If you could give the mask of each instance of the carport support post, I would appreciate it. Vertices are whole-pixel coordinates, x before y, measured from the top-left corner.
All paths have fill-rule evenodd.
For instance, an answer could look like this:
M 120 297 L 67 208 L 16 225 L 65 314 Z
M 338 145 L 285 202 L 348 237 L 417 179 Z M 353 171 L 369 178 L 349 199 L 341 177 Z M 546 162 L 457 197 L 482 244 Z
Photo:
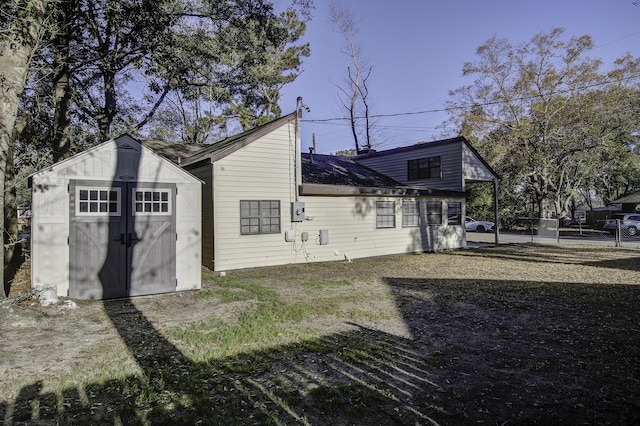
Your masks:
M 493 183 L 494 189 L 494 195 L 493 199 L 494 209 L 494 220 L 495 224 L 494 229 L 495 243 L 496 247 L 499 243 L 499 224 L 498 201 L 498 195 L 499 179 L 494 179 Z

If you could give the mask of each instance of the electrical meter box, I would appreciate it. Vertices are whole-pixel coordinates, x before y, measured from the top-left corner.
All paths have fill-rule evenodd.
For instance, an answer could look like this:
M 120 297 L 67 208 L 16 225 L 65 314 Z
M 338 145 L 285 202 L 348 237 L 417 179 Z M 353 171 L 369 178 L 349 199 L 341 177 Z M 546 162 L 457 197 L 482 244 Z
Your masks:
M 301 222 L 305 220 L 305 203 L 303 202 L 293 202 L 292 205 L 292 222 Z
M 319 232 L 319 241 L 320 245 L 327 245 L 329 242 L 329 230 L 327 229 L 320 229 Z

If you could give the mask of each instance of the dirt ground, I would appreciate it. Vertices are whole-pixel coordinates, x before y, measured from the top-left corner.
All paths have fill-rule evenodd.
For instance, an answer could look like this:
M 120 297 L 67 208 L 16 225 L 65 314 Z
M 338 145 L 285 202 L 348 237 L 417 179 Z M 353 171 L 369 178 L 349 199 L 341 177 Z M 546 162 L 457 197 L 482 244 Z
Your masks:
M 300 320 L 291 327 L 311 329 L 316 337 L 302 341 L 284 336 L 270 349 L 239 351 L 238 356 L 196 361 L 193 348 L 170 336 L 173 329 L 211 317 L 229 323 L 256 306 L 250 301 L 226 302 L 205 295 L 220 284 L 214 280 L 202 283 L 204 290 L 110 302 L 78 301 L 76 309 L 61 305 L 43 307 L 28 296 L 28 273 L 18 276 L 10 300 L 0 302 L 0 423 L 13 424 L 323 424 L 640 424 L 640 250 L 597 247 L 517 245 L 422 255 L 393 256 L 336 263 L 278 267 L 232 272 L 233 278 L 274 290 L 285 299 L 299 301 L 313 296 L 308 280 L 339 280 L 348 284 L 322 289 L 341 302 L 339 308 Z M 152 394 L 159 387 L 165 396 Z

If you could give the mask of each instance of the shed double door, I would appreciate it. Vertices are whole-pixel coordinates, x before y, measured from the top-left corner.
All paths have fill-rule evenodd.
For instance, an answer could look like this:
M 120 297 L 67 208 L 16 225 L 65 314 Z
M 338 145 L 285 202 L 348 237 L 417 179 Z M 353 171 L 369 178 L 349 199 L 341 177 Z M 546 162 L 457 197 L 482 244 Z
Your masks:
M 109 299 L 176 291 L 176 272 L 175 258 L 176 242 L 175 209 L 175 184 L 156 183 L 75 181 L 70 184 L 70 234 L 69 238 L 70 272 L 69 297 L 83 299 Z

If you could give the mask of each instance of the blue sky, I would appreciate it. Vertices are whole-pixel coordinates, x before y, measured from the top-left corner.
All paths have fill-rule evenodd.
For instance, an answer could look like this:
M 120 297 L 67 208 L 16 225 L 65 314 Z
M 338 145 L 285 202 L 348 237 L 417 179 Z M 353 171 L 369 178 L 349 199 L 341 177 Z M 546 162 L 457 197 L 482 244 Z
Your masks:
M 614 60 L 628 52 L 640 57 L 640 6 L 634 6 L 631 0 L 344 0 L 360 19 L 358 39 L 366 59 L 373 67 L 370 90 L 376 114 L 396 114 L 443 109 L 448 98 L 448 92 L 471 82 L 461 76 L 464 62 L 476 60 L 476 48 L 492 37 L 505 38 L 515 45 L 529 41 L 535 35 L 559 27 L 566 28 L 565 37 L 591 35 L 596 47 L 590 53 L 591 57 L 603 59 L 605 68 L 610 67 Z M 311 44 L 311 56 L 304 61 L 304 72 L 295 82 L 285 87 L 280 104 L 285 114 L 294 110 L 296 98 L 301 95 L 310 109 L 302 124 L 302 148 L 305 152 L 311 144 L 312 133 L 316 135 L 317 152 L 326 154 L 354 147 L 348 128 L 345 122 L 314 123 L 313 120 L 323 120 L 344 116 L 338 105 L 336 84 L 344 78 L 350 59 L 340 52 L 345 40 L 336 32 L 329 19 L 326 0 L 315 0 L 315 9 L 303 41 Z M 443 111 L 403 116 L 380 118 L 377 124 L 383 134 L 377 144 L 379 150 L 457 135 L 445 133 L 438 127 L 447 116 Z

